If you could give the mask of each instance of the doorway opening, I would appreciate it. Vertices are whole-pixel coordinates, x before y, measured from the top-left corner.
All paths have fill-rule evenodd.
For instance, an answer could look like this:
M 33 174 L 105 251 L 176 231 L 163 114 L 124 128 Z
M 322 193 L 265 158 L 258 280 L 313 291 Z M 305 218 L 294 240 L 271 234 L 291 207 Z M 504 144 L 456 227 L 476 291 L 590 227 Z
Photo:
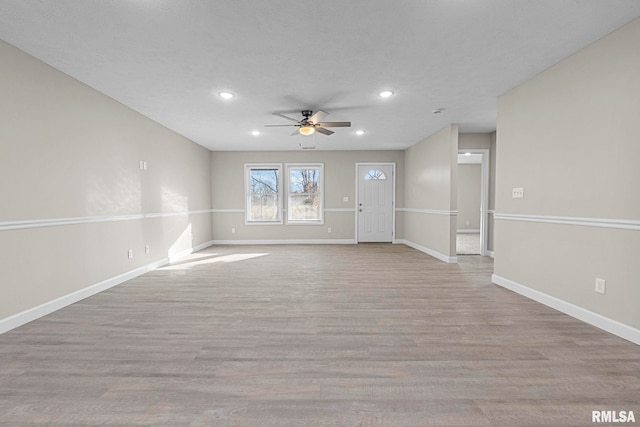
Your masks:
M 489 184 L 489 149 L 471 149 L 469 150 L 459 150 L 458 157 L 458 207 L 456 241 L 456 255 L 487 255 L 488 200 Z

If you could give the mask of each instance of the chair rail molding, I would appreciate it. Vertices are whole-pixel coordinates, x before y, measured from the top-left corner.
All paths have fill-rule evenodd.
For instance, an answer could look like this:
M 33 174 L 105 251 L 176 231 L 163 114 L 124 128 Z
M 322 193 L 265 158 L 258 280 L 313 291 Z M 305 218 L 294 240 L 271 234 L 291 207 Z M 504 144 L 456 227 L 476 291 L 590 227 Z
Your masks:
M 0 231 L 17 230 L 22 229 L 72 225 L 93 223 L 138 220 L 143 219 L 185 216 L 211 213 L 215 211 L 209 208 L 204 210 L 196 210 L 186 211 L 150 213 L 100 216 L 73 217 L 65 218 L 41 219 L 28 220 L 8 221 L 0 222 Z
M 640 230 L 640 221 L 633 220 L 597 218 L 579 217 L 551 216 L 539 215 L 517 214 L 495 213 L 493 217 L 497 220 L 503 220 L 558 224 L 569 225 L 592 227 L 624 229 L 633 230 Z

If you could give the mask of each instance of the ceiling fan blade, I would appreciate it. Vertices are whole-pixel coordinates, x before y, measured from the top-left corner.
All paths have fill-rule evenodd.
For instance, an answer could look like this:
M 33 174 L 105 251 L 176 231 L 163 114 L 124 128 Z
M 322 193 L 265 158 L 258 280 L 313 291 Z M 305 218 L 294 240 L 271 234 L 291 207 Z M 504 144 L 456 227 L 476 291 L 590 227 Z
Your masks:
M 319 122 L 321 123 L 316 123 L 317 126 L 328 127 L 349 127 L 351 126 L 351 122 Z
M 308 119 L 311 122 L 316 124 L 326 116 L 329 114 L 325 112 L 320 110 L 319 110 Z
M 297 129 L 289 136 L 295 136 L 299 134 L 299 129 Z
M 297 122 L 301 121 L 300 120 L 293 118 L 287 116 L 279 113 L 274 113 L 272 114 L 289 120 L 292 121 Z
M 326 129 L 322 127 L 317 126 L 316 128 L 315 126 L 315 131 L 326 135 L 330 135 L 334 133 L 333 131 Z
M 299 125 L 295 125 L 291 124 L 292 125 L 264 125 L 264 127 L 286 127 L 297 126 Z

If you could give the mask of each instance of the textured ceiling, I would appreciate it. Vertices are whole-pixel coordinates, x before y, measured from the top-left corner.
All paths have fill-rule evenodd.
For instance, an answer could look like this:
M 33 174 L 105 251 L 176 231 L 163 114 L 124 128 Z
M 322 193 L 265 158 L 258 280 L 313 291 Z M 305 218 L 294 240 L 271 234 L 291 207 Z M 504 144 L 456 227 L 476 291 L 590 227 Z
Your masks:
M 340 0 L 207 1 L 203 0 L 55 0 L 0 0 L 0 38 L 211 150 L 296 150 L 300 144 L 323 150 L 348 149 L 405 149 L 450 123 L 458 123 L 463 132 L 488 132 L 496 129 L 496 97 L 640 15 L 640 0 L 404 0 L 400 1 Z M 287 124 L 276 112 L 298 117 L 302 109 L 329 111 L 328 121 L 352 121 L 353 128 L 336 128 L 333 136 L 288 136 L 295 128 L 264 128 L 263 124 Z M 222 90 L 231 90 L 237 97 L 227 102 L 215 95 Z M 381 89 L 392 89 L 396 95 L 384 100 L 376 95 Z M 365 135 L 355 136 L 355 129 L 365 129 Z M 260 136 L 251 136 L 252 129 L 261 131 Z M 431 114 L 437 108 L 444 109 L 440 114 Z

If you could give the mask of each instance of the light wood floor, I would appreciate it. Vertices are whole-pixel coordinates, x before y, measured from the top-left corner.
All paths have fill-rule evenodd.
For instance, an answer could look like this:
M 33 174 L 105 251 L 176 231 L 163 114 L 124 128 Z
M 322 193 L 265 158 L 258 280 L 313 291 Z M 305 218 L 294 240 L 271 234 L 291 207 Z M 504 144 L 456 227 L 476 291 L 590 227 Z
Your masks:
M 365 244 L 332 246 L 215 246 L 184 262 L 138 278 L 0 336 L 0 426 L 52 425 L 57 426 L 379 426 L 591 426 L 591 410 L 631 410 L 640 417 L 640 347 L 491 284 L 492 260 L 478 257 L 461 257 L 459 264 L 448 265 L 402 245 Z

